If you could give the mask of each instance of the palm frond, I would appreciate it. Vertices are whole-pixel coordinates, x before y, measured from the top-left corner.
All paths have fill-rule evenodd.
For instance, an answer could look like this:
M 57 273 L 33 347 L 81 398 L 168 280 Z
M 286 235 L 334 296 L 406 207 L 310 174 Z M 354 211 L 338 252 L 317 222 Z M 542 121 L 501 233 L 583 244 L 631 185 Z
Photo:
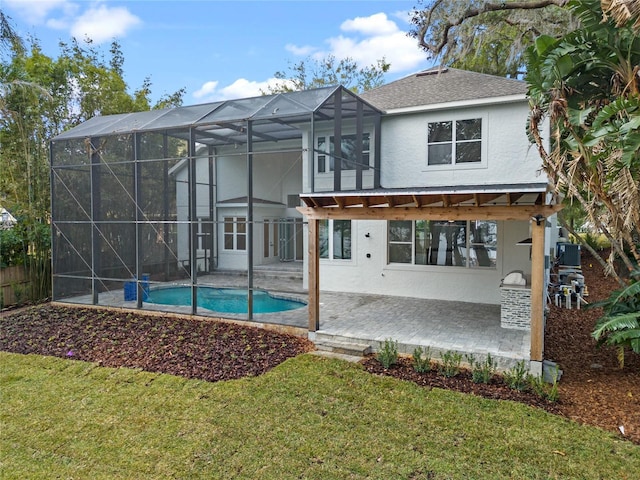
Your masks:
M 633 26 L 634 30 L 640 30 L 640 0 L 601 0 L 602 10 L 605 18 L 610 15 L 618 28 L 630 21 L 634 21 Z
M 592 335 L 596 340 L 600 340 L 604 336 L 612 332 L 628 329 L 635 330 L 640 328 L 640 311 L 602 317 L 598 322 L 595 329 L 592 333 Z M 640 335 L 640 330 L 638 330 L 636 334 Z

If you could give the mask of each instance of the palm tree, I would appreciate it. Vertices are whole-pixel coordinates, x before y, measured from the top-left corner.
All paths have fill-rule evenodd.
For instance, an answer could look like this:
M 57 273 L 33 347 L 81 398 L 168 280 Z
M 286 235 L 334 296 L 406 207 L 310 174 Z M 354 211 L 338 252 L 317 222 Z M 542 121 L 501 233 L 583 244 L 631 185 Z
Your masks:
M 640 238 L 640 136 L 637 132 L 640 125 L 640 83 L 638 75 L 640 62 L 640 37 L 635 33 L 632 17 L 619 28 L 611 18 L 603 21 L 599 0 L 584 0 L 571 3 L 570 7 L 581 22 L 582 27 L 558 39 L 540 37 L 530 51 L 527 78 L 532 109 L 530 120 L 530 132 L 540 151 L 544 168 L 558 192 L 581 204 L 592 223 L 608 236 L 616 255 L 622 259 L 628 271 L 632 271 L 640 261 L 638 242 Z M 551 145 L 548 152 L 540 131 L 544 117 L 550 118 L 552 134 Z
M 605 15 L 610 15 L 618 27 L 622 27 L 628 22 L 633 19 L 635 20 L 633 27 L 636 31 L 640 30 L 640 0 L 601 0 L 601 4 L 602 10 Z

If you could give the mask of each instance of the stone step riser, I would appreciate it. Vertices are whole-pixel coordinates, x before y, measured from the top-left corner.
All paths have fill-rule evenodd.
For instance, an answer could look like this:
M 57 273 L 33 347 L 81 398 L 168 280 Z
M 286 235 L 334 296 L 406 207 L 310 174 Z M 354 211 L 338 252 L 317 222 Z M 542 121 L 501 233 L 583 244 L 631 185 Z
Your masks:
M 371 346 L 363 344 L 354 344 L 338 342 L 317 342 L 315 347 L 319 350 L 353 356 L 363 357 L 371 353 Z

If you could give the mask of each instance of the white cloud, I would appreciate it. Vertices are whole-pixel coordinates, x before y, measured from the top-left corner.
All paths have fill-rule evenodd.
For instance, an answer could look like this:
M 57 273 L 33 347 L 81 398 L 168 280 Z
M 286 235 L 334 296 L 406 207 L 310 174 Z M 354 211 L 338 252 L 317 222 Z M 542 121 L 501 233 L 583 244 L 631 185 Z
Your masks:
M 206 98 L 210 97 L 210 96 L 214 95 L 216 89 L 219 82 L 217 81 L 208 81 L 201 86 L 198 90 L 193 93 L 193 97 L 197 99 Z
M 408 37 L 406 32 L 400 29 L 395 22 L 389 19 L 385 13 L 379 13 L 366 17 L 358 17 L 344 21 L 340 27 L 345 34 L 330 38 L 325 41 L 329 48 L 328 50 L 314 53 L 313 58 L 320 59 L 328 55 L 333 55 L 339 59 L 350 57 L 361 67 L 372 65 L 384 57 L 387 62 L 391 64 L 390 73 L 413 71 L 426 67 L 427 61 L 425 53 L 420 50 L 415 39 Z
M 297 46 L 293 44 L 288 44 L 285 46 L 285 50 L 286 50 L 297 56 L 301 56 L 301 57 L 309 55 L 318 49 L 312 46 Z
M 344 21 L 340 27 L 344 34 L 324 40 L 328 47 L 323 50 L 317 47 L 308 45 L 302 46 L 287 44 L 284 48 L 293 55 L 301 57 L 311 55 L 315 59 L 320 59 L 332 54 L 338 59 L 349 57 L 362 67 L 374 64 L 383 57 L 391 64 L 390 73 L 414 71 L 428 66 L 425 54 L 419 49 L 415 40 L 407 36 L 406 32 L 400 29 L 395 21 L 391 20 L 383 12 L 366 17 L 358 17 Z M 202 102 L 227 100 L 257 96 L 269 90 L 269 86 L 282 83 L 282 80 L 271 78 L 261 82 L 240 78 L 220 89 L 218 81 L 207 81 L 192 96 Z M 401 19 L 400 13 L 393 14 Z M 409 15 L 404 11 L 405 18 Z
M 239 78 L 229 85 L 222 88 L 218 89 L 219 81 L 209 81 L 203 84 L 202 87 L 193 93 L 193 97 L 198 100 L 203 102 L 207 102 L 227 100 L 245 98 L 259 96 L 269 91 L 269 87 L 283 82 L 275 78 L 270 78 L 265 81 L 260 82 Z
M 388 19 L 386 13 L 378 13 L 367 17 L 358 17 L 344 21 L 341 26 L 341 30 L 349 32 L 349 31 L 358 32 L 365 35 L 385 36 L 398 32 L 399 30 L 395 22 Z
M 50 28 L 58 30 L 69 30 L 70 34 L 79 39 L 89 38 L 97 44 L 125 35 L 132 28 L 141 24 L 141 20 L 130 12 L 126 7 L 109 7 L 100 1 L 92 3 L 66 0 L 2 0 L 4 5 L 32 25 L 45 25 Z
M 406 25 L 412 25 L 412 11 L 399 10 L 401 11 L 392 12 L 391 16 L 396 18 Z
M 127 9 L 123 7 L 108 7 L 104 5 L 98 5 L 87 10 L 80 16 L 76 20 L 71 28 L 71 33 L 74 37 L 79 38 L 89 37 L 97 44 L 119 37 L 124 36 L 128 30 L 140 24 L 141 20 Z
M 327 40 L 330 47 L 330 53 L 337 58 L 350 57 L 361 66 L 375 64 L 378 59 L 384 57 L 387 62 L 391 64 L 390 72 L 398 72 L 414 70 L 426 61 L 426 56 L 418 47 L 415 40 L 406 36 L 404 32 L 399 31 L 385 36 L 377 36 L 360 40 L 355 40 L 341 35 Z
M 390 73 L 414 71 L 427 66 L 426 55 L 419 48 L 415 39 L 408 37 L 406 31 L 401 29 L 395 21 L 391 19 L 384 13 L 377 13 L 367 17 L 359 17 L 345 20 L 340 27 L 343 33 L 335 37 L 328 38 L 325 42 L 328 48 L 322 49 L 312 46 L 299 46 L 292 44 L 286 44 L 285 49 L 289 52 L 300 57 L 311 55 L 315 60 L 320 60 L 329 55 L 333 55 L 338 59 L 349 57 L 362 67 L 372 65 L 384 57 L 387 62 L 391 64 Z M 410 25 L 410 14 L 406 11 L 393 12 L 392 16 L 402 22 L 404 27 Z
M 77 9 L 77 5 L 67 0 L 2 0 L 3 6 L 15 11 L 20 17 L 35 25 L 43 24 L 52 11 L 62 11 L 65 15 L 70 14 Z

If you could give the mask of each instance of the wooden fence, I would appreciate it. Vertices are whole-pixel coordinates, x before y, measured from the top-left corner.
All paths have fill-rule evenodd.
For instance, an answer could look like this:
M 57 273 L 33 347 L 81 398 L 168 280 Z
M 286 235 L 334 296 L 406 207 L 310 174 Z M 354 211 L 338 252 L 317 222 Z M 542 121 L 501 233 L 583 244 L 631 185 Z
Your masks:
M 27 301 L 29 296 L 30 282 L 28 274 L 24 266 L 13 266 L 0 269 L 0 307 L 6 307 Z

